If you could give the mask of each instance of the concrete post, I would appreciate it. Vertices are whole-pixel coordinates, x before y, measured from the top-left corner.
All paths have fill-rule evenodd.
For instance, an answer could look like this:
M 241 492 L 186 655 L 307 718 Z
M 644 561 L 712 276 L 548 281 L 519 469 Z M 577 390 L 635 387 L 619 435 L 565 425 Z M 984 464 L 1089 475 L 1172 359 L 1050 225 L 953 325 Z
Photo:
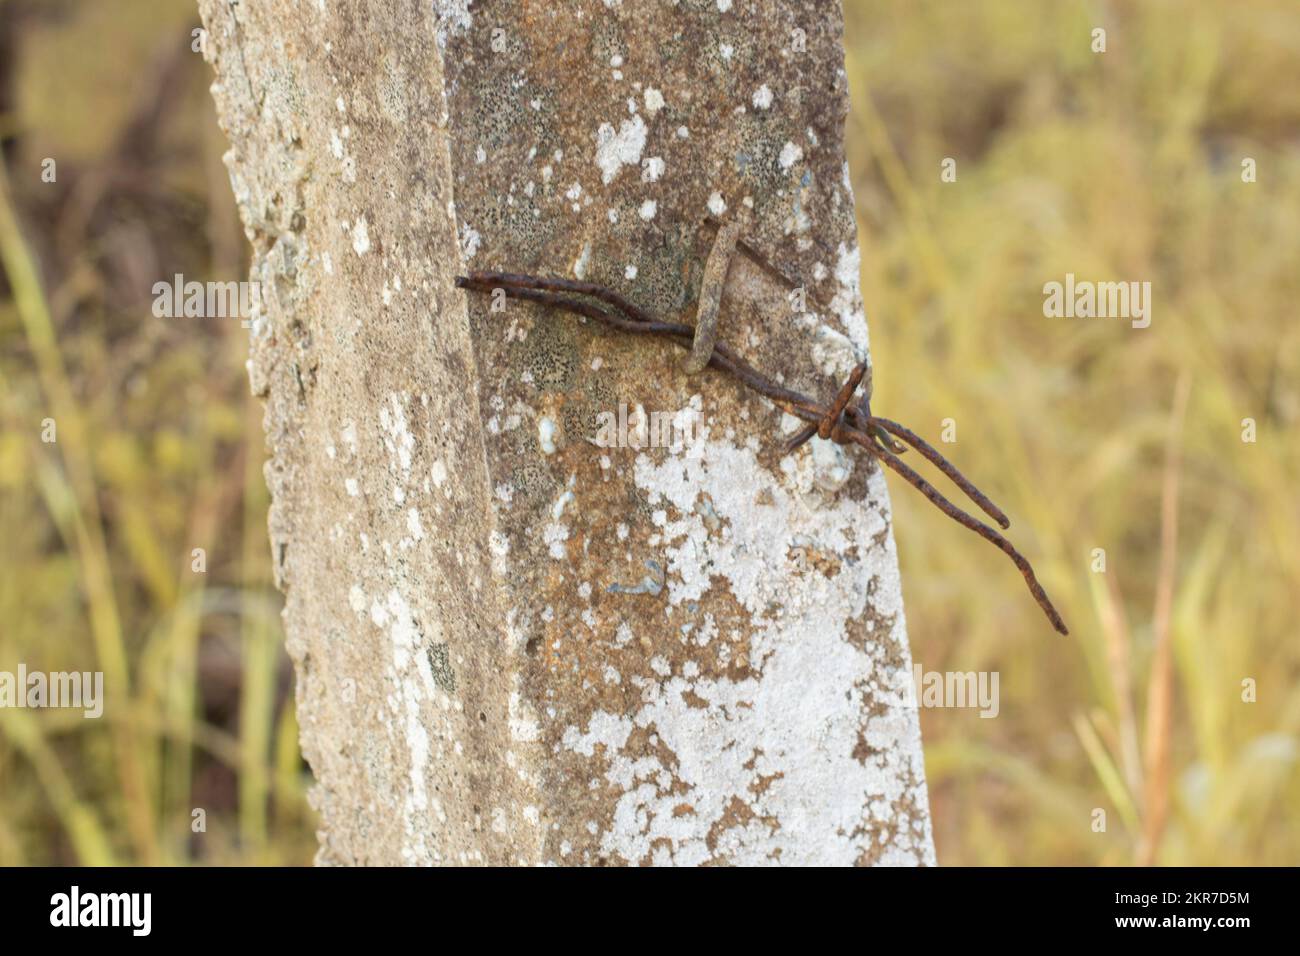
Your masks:
M 561 274 L 607 284 L 658 315 L 691 322 L 716 224 L 743 217 L 744 229 L 722 293 L 718 335 L 766 373 L 827 400 L 868 346 L 842 128 L 847 109 L 840 3 L 751 0 L 370 3 L 362 0 L 200 0 L 232 182 L 252 247 L 261 297 L 251 332 L 250 382 L 266 402 L 272 549 L 297 676 L 302 745 L 318 782 L 322 864 L 552 863 L 791 864 L 933 863 L 917 716 L 898 701 L 911 672 L 885 480 L 867 459 L 818 440 L 783 458 L 783 414 L 715 370 L 685 375 L 682 352 L 662 342 L 613 334 L 564 314 L 460 292 L 453 277 L 475 267 Z

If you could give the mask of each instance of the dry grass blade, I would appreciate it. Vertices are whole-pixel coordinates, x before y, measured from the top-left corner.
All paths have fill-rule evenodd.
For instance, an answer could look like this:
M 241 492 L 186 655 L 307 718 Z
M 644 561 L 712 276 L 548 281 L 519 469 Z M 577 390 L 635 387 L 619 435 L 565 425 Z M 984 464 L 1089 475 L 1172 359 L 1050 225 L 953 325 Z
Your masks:
M 1160 558 L 1153 623 L 1154 653 L 1147 694 L 1146 751 L 1143 831 L 1138 860 L 1141 865 L 1153 865 L 1167 820 L 1169 796 L 1173 682 L 1172 669 L 1171 613 L 1177 565 L 1178 498 L 1181 469 L 1181 436 L 1190 390 L 1190 376 L 1184 370 L 1177 381 L 1169 428 L 1161 501 L 1161 535 Z
M 116 597 L 92 460 L 88 430 L 59 349 L 54 324 L 35 261 L 21 232 L 4 166 L 0 162 L 0 264 L 11 288 L 27 343 L 34 356 L 42 392 L 63 435 L 57 447 L 74 499 L 73 524 L 76 530 L 77 554 L 83 573 L 90 628 L 108 694 L 129 712 L 133 707 L 128 660 Z M 128 823 L 138 856 L 145 863 L 155 862 L 159 855 L 151 795 L 147 785 L 140 738 L 129 723 L 114 724 L 114 744 Z

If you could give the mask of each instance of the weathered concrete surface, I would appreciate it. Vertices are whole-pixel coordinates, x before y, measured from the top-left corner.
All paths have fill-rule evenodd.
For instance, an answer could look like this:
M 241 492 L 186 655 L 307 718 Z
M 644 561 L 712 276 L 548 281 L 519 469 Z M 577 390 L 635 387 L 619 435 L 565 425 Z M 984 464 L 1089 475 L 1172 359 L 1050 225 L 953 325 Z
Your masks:
M 512 303 L 503 314 L 452 287 L 465 267 L 570 274 L 611 285 L 664 316 L 691 316 L 716 219 L 745 214 L 749 253 L 733 262 L 723 298 L 719 336 L 792 386 L 829 397 L 867 345 L 853 211 L 841 137 L 846 104 L 839 3 L 778 0 L 367 3 L 362 0 L 200 0 L 217 78 L 213 95 L 233 147 L 227 158 L 266 301 L 254 324 L 250 377 L 266 404 L 272 537 L 291 654 L 296 663 L 303 748 L 318 780 L 322 863 L 932 863 L 933 859 L 916 713 L 890 703 L 910 667 L 884 480 L 867 462 L 819 440 L 782 460 L 782 414 L 715 371 L 684 376 L 681 351 L 660 342 L 623 339 L 566 316 Z M 653 412 L 699 411 L 698 441 L 662 448 L 597 447 L 600 427 L 621 405 Z M 791 286 L 807 289 L 806 310 L 791 309 Z

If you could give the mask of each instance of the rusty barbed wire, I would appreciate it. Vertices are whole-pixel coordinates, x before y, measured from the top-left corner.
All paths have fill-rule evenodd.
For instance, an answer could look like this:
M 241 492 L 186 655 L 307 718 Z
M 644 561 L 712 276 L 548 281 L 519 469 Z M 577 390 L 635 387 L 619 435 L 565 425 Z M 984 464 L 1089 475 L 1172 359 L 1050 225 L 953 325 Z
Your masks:
M 807 423 L 785 446 L 788 453 L 815 436 L 843 445 L 856 444 L 906 480 L 949 518 L 984 538 L 1006 554 L 1021 573 L 1032 595 L 1056 630 L 1064 635 L 1070 632 L 1036 577 L 1031 564 L 1006 537 L 975 517 L 961 510 L 898 456 L 909 446 L 933 464 L 1004 530 L 1011 525 L 1006 515 L 935 448 L 902 424 L 871 414 L 868 394 L 855 407 L 849 404 L 865 376 L 869 380 L 870 370 L 865 362 L 855 367 L 830 405 L 823 405 L 766 377 L 722 342 L 713 342 L 705 365 L 727 373 L 792 416 Z M 584 281 L 493 271 L 474 271 L 455 280 L 458 287 L 488 294 L 499 288 L 507 298 L 529 301 L 595 320 L 610 328 L 633 334 L 658 336 L 691 353 L 697 330 L 688 324 L 657 319 L 614 290 Z M 585 296 L 604 305 L 574 297 Z

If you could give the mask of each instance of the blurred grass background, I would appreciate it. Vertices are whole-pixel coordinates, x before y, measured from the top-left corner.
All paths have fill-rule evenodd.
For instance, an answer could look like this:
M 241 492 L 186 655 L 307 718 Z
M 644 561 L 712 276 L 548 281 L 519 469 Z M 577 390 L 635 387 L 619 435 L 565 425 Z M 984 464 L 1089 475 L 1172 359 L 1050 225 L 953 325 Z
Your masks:
M 270 582 L 260 403 L 251 400 L 244 366 L 248 336 L 236 319 L 155 319 L 152 284 L 181 272 L 188 279 L 246 279 L 247 252 L 221 156 L 226 148 L 208 92 L 211 70 L 190 46 L 198 14 L 190 2 L 0 2 L 0 130 L 6 164 L 0 187 L 0 385 L 4 395 L 0 461 L 0 669 L 104 670 L 107 702 L 102 720 L 85 721 L 77 711 L 0 709 L 0 863 L 308 863 L 315 850 L 313 819 L 304 799 L 310 777 L 300 758 L 276 592 Z M 56 159 L 56 182 L 41 180 L 45 158 Z M 56 423 L 57 442 L 41 441 L 46 418 Z M 206 571 L 194 572 L 195 548 L 203 548 Z
M 845 0 L 853 111 L 848 125 L 879 410 L 936 439 L 946 418 L 957 423 L 952 458 L 1012 515 L 1014 534 L 1073 628 L 1069 639 L 1053 635 L 1011 566 L 900 484 L 892 490 L 913 654 L 927 670 L 999 670 L 1002 711 L 989 721 L 966 709 L 921 712 L 939 861 L 946 864 L 1298 864 L 1300 644 L 1295 635 L 1300 574 L 1297 418 L 1300 413 L 1300 9 L 1293 0 L 1100 2 L 1012 0 Z M 212 75 L 190 45 L 197 18 L 190 0 L 0 0 L 0 415 L 0 669 L 103 670 L 111 704 L 99 722 L 68 711 L 0 709 L 0 863 L 308 863 L 316 847 L 269 562 L 260 409 L 247 393 L 246 334 L 236 320 L 154 319 L 151 286 L 161 278 L 244 279 L 247 265 L 207 86 Z M 1042 285 L 1070 272 L 1082 279 L 1152 282 L 1153 324 L 1141 331 L 1120 320 L 1044 319 Z M 1241 182 L 1242 157 L 1258 162 L 1258 183 Z M 1093 28 L 1107 29 L 1107 53 L 1090 51 Z M 940 162 L 956 159 L 957 182 L 940 182 Z M 41 182 L 44 158 L 57 159 L 57 182 Z M 206 549 L 206 572 L 192 571 L 192 548 Z M 1258 441 L 1241 441 L 1244 418 L 1257 422 Z M 44 419 L 55 419 L 58 442 L 41 441 Z M 1093 549 L 1106 549 L 1106 572 L 1093 572 Z M 1242 680 L 1255 681 L 1257 701 L 1242 701 Z

